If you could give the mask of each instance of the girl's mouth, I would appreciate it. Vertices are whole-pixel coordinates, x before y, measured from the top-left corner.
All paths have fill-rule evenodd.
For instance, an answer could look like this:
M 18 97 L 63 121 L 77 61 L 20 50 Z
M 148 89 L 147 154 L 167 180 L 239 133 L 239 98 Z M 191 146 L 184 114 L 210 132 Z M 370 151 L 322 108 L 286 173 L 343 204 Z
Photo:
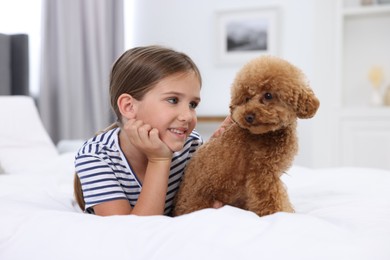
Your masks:
M 181 135 L 186 134 L 187 130 L 178 129 L 174 128 L 170 128 L 169 131 L 173 133 Z
M 184 128 L 169 128 L 168 130 L 178 138 L 181 139 L 185 139 L 187 136 L 188 129 Z

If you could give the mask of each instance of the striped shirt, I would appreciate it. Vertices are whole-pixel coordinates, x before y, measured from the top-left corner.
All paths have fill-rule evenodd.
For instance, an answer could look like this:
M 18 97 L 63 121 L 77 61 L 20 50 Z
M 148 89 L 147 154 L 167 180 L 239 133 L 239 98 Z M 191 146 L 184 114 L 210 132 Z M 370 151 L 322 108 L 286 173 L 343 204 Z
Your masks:
M 93 213 L 92 207 L 98 204 L 109 201 L 121 199 L 127 199 L 132 207 L 134 207 L 142 189 L 142 184 L 132 169 L 131 164 L 120 149 L 118 137 L 120 128 L 115 128 L 98 135 L 85 142 L 76 155 L 75 160 L 75 166 L 76 172 L 80 180 L 84 196 L 86 212 Z M 192 155 L 199 147 L 203 142 L 201 136 L 194 130 L 187 139 L 182 150 L 174 153 L 172 157 L 164 214 L 169 215 L 172 209 L 173 199 L 179 187 L 185 167 Z

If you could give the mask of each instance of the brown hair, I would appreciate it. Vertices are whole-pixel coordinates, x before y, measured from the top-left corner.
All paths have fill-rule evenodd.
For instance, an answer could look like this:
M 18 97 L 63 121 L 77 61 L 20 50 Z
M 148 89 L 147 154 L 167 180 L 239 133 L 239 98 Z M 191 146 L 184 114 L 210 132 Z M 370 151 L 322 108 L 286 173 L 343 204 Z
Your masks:
M 195 72 L 201 85 L 201 76 L 199 70 L 194 62 L 186 54 L 167 48 L 155 45 L 152 46 L 132 48 L 121 55 L 113 66 L 110 78 L 110 89 L 111 105 L 116 115 L 119 122 L 121 121 L 121 116 L 117 105 L 117 101 L 120 95 L 124 93 L 130 94 L 134 98 L 138 100 L 142 100 L 143 96 L 161 80 L 166 77 L 178 73 L 182 73 L 191 71 Z
M 76 172 L 74 175 L 74 183 L 73 181 L 74 189 L 74 196 L 76 201 L 80 208 L 84 211 L 85 209 L 85 203 L 83 194 L 80 180 Z
M 145 94 L 151 89 L 160 81 L 165 78 L 174 74 L 194 71 L 199 80 L 199 83 L 202 83 L 201 75 L 199 69 L 190 57 L 183 53 L 164 47 L 156 45 L 150 45 L 152 46 L 137 47 L 130 49 L 125 52 L 117 59 L 113 65 L 110 76 L 110 88 L 111 106 L 115 113 L 119 124 L 121 124 L 121 115 L 117 103 L 119 96 L 125 93 L 129 94 L 134 98 L 141 101 Z M 74 193 L 76 201 L 82 210 L 85 210 L 85 203 L 79 177 L 75 173 L 74 180 Z M 118 126 L 116 123 L 103 131 L 111 129 Z

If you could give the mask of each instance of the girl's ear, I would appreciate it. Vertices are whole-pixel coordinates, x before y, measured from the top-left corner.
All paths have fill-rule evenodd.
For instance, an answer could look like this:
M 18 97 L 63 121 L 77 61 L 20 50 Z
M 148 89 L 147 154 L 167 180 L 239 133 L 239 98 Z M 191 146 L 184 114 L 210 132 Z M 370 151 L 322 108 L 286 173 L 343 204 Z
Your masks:
M 131 95 L 127 94 L 121 94 L 118 99 L 117 101 L 117 105 L 120 112 L 123 118 L 130 119 L 132 119 L 136 117 L 136 104 L 135 104 L 137 100 L 132 97 Z

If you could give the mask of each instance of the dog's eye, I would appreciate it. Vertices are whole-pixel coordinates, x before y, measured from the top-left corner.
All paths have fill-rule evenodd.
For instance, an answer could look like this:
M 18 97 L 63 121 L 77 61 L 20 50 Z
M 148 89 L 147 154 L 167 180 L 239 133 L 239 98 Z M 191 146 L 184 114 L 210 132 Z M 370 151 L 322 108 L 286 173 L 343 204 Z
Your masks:
M 264 94 L 264 98 L 267 100 L 271 100 L 273 98 L 272 94 L 267 92 L 267 93 Z
M 249 102 L 251 98 L 250 97 L 246 97 L 245 99 L 245 103 Z

